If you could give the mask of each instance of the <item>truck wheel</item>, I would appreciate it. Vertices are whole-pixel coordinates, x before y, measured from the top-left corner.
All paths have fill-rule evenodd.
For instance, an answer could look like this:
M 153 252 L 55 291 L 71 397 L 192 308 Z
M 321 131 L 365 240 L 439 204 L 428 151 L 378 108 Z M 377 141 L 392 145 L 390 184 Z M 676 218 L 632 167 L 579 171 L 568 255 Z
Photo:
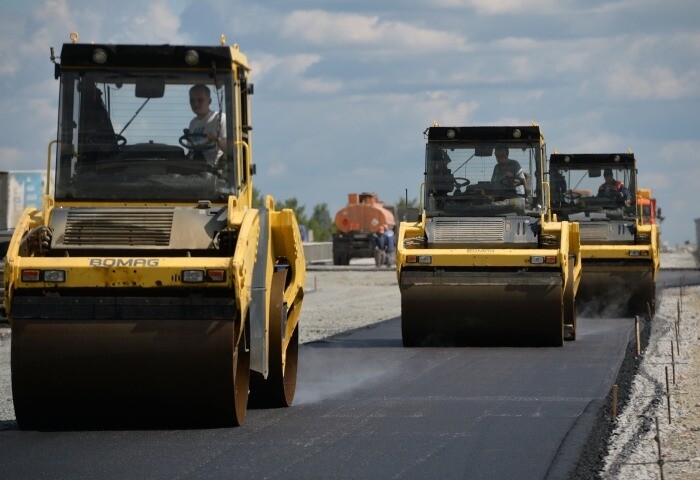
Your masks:
M 292 403 L 295 394 L 297 377 L 298 353 L 298 324 L 295 328 L 286 347 L 284 345 L 287 315 L 287 307 L 283 299 L 287 270 L 280 270 L 273 274 L 270 302 L 270 315 L 269 324 L 270 332 L 269 343 L 270 347 L 269 358 L 269 371 L 268 378 L 264 379 L 261 375 L 254 375 L 251 391 L 251 402 L 253 406 L 260 408 L 270 408 L 289 407 Z

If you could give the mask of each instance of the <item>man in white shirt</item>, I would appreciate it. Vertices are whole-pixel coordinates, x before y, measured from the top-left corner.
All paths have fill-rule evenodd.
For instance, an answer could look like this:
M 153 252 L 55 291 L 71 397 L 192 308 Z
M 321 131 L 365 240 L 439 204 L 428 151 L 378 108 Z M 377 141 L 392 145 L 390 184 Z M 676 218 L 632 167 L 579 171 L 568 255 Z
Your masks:
M 212 102 L 210 88 L 203 84 L 197 84 L 192 87 L 189 92 L 189 99 L 192 110 L 196 115 L 191 121 L 189 127 L 189 138 L 193 145 L 201 146 L 203 155 L 209 165 L 216 169 L 220 168 L 219 162 L 226 148 L 226 121 L 225 114 L 221 113 L 221 117 L 219 120 L 219 112 L 211 111 L 210 106 Z
M 508 157 L 509 153 L 508 147 L 499 145 L 495 147 L 495 154 L 497 163 L 494 167 L 491 181 L 495 186 L 506 187 L 514 187 L 517 195 L 523 197 L 530 192 L 530 188 L 527 179 L 527 175 L 523 170 L 519 162 Z

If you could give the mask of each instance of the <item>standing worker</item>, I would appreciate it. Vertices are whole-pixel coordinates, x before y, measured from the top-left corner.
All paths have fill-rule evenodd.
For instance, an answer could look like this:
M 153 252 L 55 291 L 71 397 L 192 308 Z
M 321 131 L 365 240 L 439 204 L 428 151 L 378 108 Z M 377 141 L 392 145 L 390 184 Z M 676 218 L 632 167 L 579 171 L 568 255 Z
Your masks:
M 393 266 L 395 262 L 396 240 L 395 234 L 393 230 L 387 225 L 385 225 L 385 235 L 387 239 L 387 244 L 386 265 L 389 267 Z
M 387 253 L 387 248 L 388 240 L 386 235 L 384 226 L 380 225 L 377 230 L 372 236 L 372 243 L 374 252 L 375 264 L 376 267 L 380 267 L 384 265 L 386 261 Z

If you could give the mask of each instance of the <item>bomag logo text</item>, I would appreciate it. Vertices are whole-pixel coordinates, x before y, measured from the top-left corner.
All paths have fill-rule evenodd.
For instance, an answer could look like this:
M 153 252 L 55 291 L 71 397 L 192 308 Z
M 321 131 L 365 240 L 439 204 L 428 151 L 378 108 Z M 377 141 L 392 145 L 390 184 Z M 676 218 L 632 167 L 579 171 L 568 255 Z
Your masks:
M 131 258 L 94 258 L 90 260 L 90 266 L 101 267 L 156 267 L 159 263 L 159 259 Z

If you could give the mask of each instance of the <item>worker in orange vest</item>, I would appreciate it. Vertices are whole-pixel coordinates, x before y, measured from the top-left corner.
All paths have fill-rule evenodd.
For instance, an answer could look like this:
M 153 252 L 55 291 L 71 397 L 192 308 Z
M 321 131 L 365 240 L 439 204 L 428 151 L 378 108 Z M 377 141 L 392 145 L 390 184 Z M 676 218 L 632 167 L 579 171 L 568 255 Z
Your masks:
M 599 187 L 598 197 L 608 197 L 622 201 L 626 201 L 628 197 L 628 191 L 624 184 L 613 177 L 612 169 L 606 168 L 604 171 L 605 182 Z

